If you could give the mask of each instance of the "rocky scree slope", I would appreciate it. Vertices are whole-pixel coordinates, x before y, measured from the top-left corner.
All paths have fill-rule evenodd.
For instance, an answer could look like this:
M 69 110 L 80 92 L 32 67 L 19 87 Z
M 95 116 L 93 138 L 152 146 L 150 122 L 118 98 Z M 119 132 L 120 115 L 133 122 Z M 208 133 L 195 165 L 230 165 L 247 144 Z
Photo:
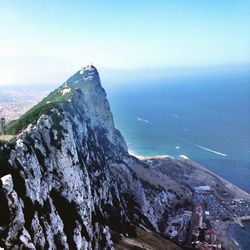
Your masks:
M 167 192 L 163 187 L 151 184 L 139 177 L 133 170 L 133 165 L 144 170 L 148 167 L 143 163 L 132 157 L 128 153 L 125 141 L 119 131 L 115 129 L 112 116 L 105 92 L 101 85 L 98 73 L 95 67 L 87 66 L 70 78 L 66 82 L 18 120 L 10 124 L 8 129 L 15 132 L 22 131 L 17 138 L 16 144 L 0 144 L 0 246 L 6 249 L 114 249 L 114 233 L 126 236 L 136 236 L 136 226 L 156 232 L 162 232 L 166 223 L 166 212 L 169 208 L 170 201 L 175 198 L 175 194 Z M 28 122 L 32 123 L 25 128 Z

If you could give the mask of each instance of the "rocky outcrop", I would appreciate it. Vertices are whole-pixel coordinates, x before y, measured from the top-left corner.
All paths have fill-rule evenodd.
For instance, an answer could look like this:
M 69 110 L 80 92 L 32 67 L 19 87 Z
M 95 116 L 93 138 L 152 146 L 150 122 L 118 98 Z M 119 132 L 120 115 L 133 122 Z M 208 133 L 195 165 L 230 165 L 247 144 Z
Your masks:
M 164 231 L 164 223 L 167 223 L 166 212 L 169 208 L 170 202 L 176 195 L 157 183 L 153 185 L 138 174 L 138 171 L 143 173 L 148 171 L 148 166 L 128 154 L 126 144 L 120 132 L 115 129 L 112 116 L 105 92 L 101 85 L 97 70 L 92 66 L 88 66 L 75 74 L 54 92 L 62 98 L 61 102 L 44 114 L 33 124 L 28 126 L 19 136 L 14 147 L 6 145 L 2 147 L 0 155 L 5 154 L 5 161 L 0 161 L 1 177 L 0 198 L 1 202 L 0 211 L 1 216 L 0 223 L 0 246 L 6 249 L 114 249 L 112 234 L 115 232 L 127 236 L 135 236 L 135 225 L 158 232 Z M 72 92 L 70 98 L 63 97 Z

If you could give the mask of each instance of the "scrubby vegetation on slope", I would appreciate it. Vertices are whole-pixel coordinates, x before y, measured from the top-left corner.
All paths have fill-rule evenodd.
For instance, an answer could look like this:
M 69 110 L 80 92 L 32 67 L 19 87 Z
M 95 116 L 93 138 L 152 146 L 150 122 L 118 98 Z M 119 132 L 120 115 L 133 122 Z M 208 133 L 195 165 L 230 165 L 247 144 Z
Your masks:
M 76 91 L 75 89 L 71 89 L 71 91 L 63 95 L 61 91 L 55 90 L 55 91 L 51 93 L 39 103 L 32 108 L 23 115 L 18 119 L 10 122 L 6 127 L 6 134 L 10 134 L 14 135 L 19 133 L 29 125 L 35 123 L 42 114 L 46 114 L 47 112 L 53 108 L 58 106 L 61 103 L 70 100 Z
M 77 89 L 81 89 L 82 92 L 86 92 L 91 90 L 95 85 L 100 83 L 99 74 L 94 66 L 88 66 L 80 71 L 79 71 L 68 79 L 64 84 L 57 89 L 51 93 L 39 103 L 32 108 L 19 118 L 7 124 L 5 128 L 5 134 L 11 135 L 15 135 L 19 133 L 29 125 L 35 123 L 42 114 L 47 114 L 49 110 L 53 108 L 58 106 L 59 104 L 64 102 L 70 100 L 77 90 Z M 63 92 L 64 88 L 70 89 L 70 91 Z

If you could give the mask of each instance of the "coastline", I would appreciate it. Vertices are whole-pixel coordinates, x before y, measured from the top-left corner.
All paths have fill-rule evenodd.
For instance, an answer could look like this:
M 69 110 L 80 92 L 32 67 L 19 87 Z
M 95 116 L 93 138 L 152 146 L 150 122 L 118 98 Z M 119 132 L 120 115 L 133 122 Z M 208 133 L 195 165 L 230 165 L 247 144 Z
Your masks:
M 230 224 L 229 230 L 229 234 L 231 238 L 235 243 L 238 247 L 239 250 L 244 250 L 249 249 L 250 237 L 249 239 L 250 231 L 250 220 L 245 220 L 241 223 L 243 223 L 243 227 L 240 227 L 239 224 L 238 224 L 234 222 Z M 247 239 L 247 242 L 245 242 L 245 239 Z M 243 237 L 241 236 L 244 235 Z
M 161 159 L 168 158 L 175 160 L 179 160 L 171 156 L 166 154 L 158 155 L 140 155 L 130 150 L 128 150 L 128 151 L 130 155 L 135 157 L 139 159 L 140 160 L 145 160 L 153 158 L 157 158 Z M 189 159 L 188 157 L 184 155 L 181 155 L 178 157 L 182 158 L 183 156 L 183 159 Z
M 212 223 L 218 228 L 219 228 L 220 234 L 220 238 L 224 243 L 225 249 L 230 250 L 243 250 L 242 246 L 240 244 L 235 237 L 234 233 L 232 229 L 235 226 L 239 227 L 240 226 L 237 222 L 233 221 L 223 222 L 221 221 L 217 222 L 216 221 Z M 245 228 L 244 224 L 241 228 Z
M 250 222 L 250 216 L 244 216 L 240 217 L 237 217 L 233 218 L 233 220 L 225 222 L 221 221 L 213 221 L 214 226 L 218 229 L 218 236 L 225 247 L 225 249 L 230 250 L 242 250 L 242 248 L 235 238 L 232 231 L 231 230 L 231 226 L 237 225 L 243 228 L 245 227 L 243 223 L 243 221 L 247 221 L 248 219 Z M 134 151 L 129 151 L 129 154 L 135 157 L 140 160 L 149 160 L 153 158 L 162 159 L 170 159 L 180 161 L 189 162 L 194 165 L 199 169 L 203 170 L 204 172 L 208 173 L 224 184 L 231 192 L 238 196 L 242 198 L 249 198 L 250 194 L 249 194 L 243 190 L 242 190 L 225 179 L 219 176 L 198 163 L 196 162 L 184 155 L 179 155 L 178 159 L 168 155 L 161 155 L 147 156 L 139 155 L 133 152 Z
M 244 216 L 240 217 L 235 217 L 234 219 L 235 223 L 239 225 L 241 228 L 245 228 L 245 227 L 243 223 L 245 221 L 250 221 L 250 216 Z
M 153 158 L 162 158 L 160 159 L 166 158 L 175 159 L 175 158 L 168 155 L 159 155 L 147 156 L 139 155 L 135 153 L 134 152 L 129 150 L 130 151 L 128 151 L 130 155 L 140 160 L 145 160 Z
M 240 245 L 240 243 L 236 240 L 232 231 L 232 226 L 237 224 L 235 223 L 230 223 L 228 227 L 228 235 L 229 237 L 236 246 L 238 249 L 239 250 L 243 250 Z
M 218 232 L 218 236 L 223 244 L 224 248 L 227 250 L 242 250 L 239 245 L 239 244 L 234 238 L 231 234 L 230 230 L 230 226 L 234 224 L 236 224 L 235 223 L 231 221 L 227 222 L 217 221 L 212 222 L 215 228 L 216 227 Z

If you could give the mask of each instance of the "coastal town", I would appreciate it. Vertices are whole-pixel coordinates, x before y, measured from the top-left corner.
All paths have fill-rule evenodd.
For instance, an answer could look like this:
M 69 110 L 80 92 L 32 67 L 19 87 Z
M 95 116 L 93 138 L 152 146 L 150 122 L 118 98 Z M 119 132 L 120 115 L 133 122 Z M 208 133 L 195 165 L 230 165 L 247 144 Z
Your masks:
M 185 210 L 185 208 L 178 210 L 175 216 L 171 218 L 171 222 L 167 230 L 168 236 L 179 244 L 196 248 L 194 249 L 204 250 L 225 249 L 224 246 L 225 242 L 218 240 L 217 233 L 216 222 L 224 222 L 237 223 L 239 226 L 244 227 L 242 220 L 250 220 L 250 200 L 246 199 L 220 200 L 216 195 L 210 186 L 199 186 L 194 188 L 194 195 L 193 210 Z
M 169 211 L 168 224 L 165 233 L 167 237 L 179 245 L 183 246 L 188 249 L 211 250 L 217 249 L 232 250 L 237 250 L 239 247 L 229 234 L 230 225 L 236 225 L 239 227 L 244 227 L 244 221 L 250 219 L 250 195 L 246 192 L 238 188 L 231 183 L 213 173 L 196 162 L 185 156 L 181 156 L 180 159 L 176 159 L 166 155 L 167 156 L 141 157 L 148 166 L 152 169 L 157 170 L 165 174 L 172 182 L 171 190 L 179 195 L 178 188 L 182 184 L 187 188 L 181 199 L 189 202 L 181 202 L 177 194 L 177 209 Z
M 4 118 L 7 122 L 18 118 L 19 117 L 45 97 L 48 93 L 48 91 L 46 90 L 40 91 L 29 89 L 25 89 L 19 88 L 21 89 L 11 90 L 1 90 L 0 93 L 0 118 Z

